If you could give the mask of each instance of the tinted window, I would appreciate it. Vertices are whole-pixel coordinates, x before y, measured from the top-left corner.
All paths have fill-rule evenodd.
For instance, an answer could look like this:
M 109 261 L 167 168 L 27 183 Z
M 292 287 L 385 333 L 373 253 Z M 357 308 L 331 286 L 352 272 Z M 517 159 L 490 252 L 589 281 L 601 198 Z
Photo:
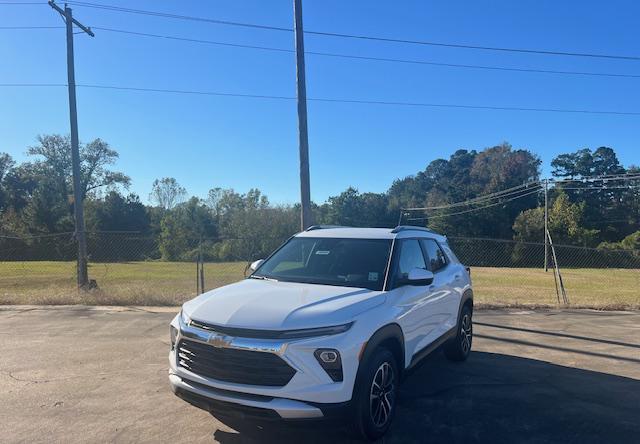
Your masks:
M 252 276 L 269 278 L 281 281 L 368 288 L 374 290 L 381 290 L 383 285 L 392 241 L 385 239 L 314 238 L 304 237 L 294 237 L 262 265 Z
M 429 269 L 434 272 L 446 266 L 447 262 L 445 254 L 439 246 L 434 240 L 430 239 L 422 239 L 421 241 L 424 247 L 428 257 L 429 265 Z
M 402 241 L 398 265 L 398 277 L 403 279 L 408 277 L 409 271 L 414 268 L 419 268 L 426 269 L 426 266 L 422 250 L 419 244 L 418 240 L 412 239 Z

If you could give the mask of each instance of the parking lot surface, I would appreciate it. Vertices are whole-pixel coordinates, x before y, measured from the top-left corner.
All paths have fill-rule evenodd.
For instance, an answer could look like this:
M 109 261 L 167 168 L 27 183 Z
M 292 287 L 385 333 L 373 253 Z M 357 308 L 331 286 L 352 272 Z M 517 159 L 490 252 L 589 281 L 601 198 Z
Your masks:
M 475 336 L 472 354 L 466 363 L 449 363 L 439 352 L 430 358 L 405 381 L 400 392 L 399 407 L 395 421 L 384 442 L 398 443 L 449 442 L 637 442 L 640 432 L 640 312 L 602 312 L 583 310 L 526 311 L 518 310 L 479 310 L 474 314 Z M 312 442 L 349 442 L 348 434 L 334 426 L 283 426 L 259 429 L 248 423 L 225 425 L 203 411 L 192 407 L 172 395 L 167 378 L 169 337 L 168 324 L 176 309 L 76 307 L 0 307 L 0 442 L 187 442 L 191 443 Z

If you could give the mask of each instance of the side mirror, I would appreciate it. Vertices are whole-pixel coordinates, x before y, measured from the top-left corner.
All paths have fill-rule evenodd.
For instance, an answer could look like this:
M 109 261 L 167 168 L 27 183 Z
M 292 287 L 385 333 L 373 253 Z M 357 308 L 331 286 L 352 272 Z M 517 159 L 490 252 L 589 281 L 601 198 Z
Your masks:
M 422 286 L 429 285 L 434 281 L 434 275 L 431 271 L 420 268 L 412 268 L 408 274 L 407 278 L 402 280 L 402 285 Z
M 251 263 L 249 267 L 252 272 L 257 270 L 262 264 L 264 261 L 264 259 L 260 259 Z

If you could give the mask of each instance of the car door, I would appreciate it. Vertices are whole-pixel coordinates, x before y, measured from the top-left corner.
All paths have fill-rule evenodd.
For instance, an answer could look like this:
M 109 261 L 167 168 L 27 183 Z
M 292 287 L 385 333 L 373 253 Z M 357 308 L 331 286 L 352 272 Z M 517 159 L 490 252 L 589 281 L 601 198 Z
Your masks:
M 433 284 L 438 288 L 439 294 L 437 299 L 434 303 L 432 308 L 434 316 L 437 315 L 438 328 L 434 332 L 433 341 L 456 326 L 459 306 L 461 298 L 461 294 L 456 289 L 460 280 L 462 271 L 460 266 L 449 259 L 440 245 L 435 239 L 425 238 L 420 240 L 420 242 L 427 258 L 427 263 L 428 269 L 434 273 L 434 280 Z
M 405 338 L 405 348 L 409 362 L 412 356 L 419 351 L 433 340 L 434 331 L 438 329 L 438 324 L 443 317 L 439 311 L 443 309 L 439 299 L 445 290 L 439 288 L 439 284 L 435 282 L 430 285 L 411 286 L 401 284 L 401 280 L 406 277 L 411 269 L 416 268 L 428 269 L 424 250 L 419 239 L 401 239 L 395 263 L 393 289 L 395 300 L 394 304 L 399 312 L 397 320 L 403 331 Z

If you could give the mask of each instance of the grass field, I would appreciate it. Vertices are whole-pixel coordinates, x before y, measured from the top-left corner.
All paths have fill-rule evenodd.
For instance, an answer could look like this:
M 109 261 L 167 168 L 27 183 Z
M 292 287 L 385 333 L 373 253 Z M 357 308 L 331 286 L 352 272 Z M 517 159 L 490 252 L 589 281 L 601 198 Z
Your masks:
M 90 277 L 98 282 L 98 289 L 82 294 L 75 291 L 75 262 L 0 262 L 0 304 L 76 304 L 99 305 L 178 305 L 194 296 L 196 288 L 196 268 L 194 263 L 162 262 L 141 262 L 93 264 L 89 268 Z M 472 267 L 476 304 L 495 306 L 555 306 L 557 302 L 553 273 L 537 269 Z M 563 269 L 562 275 L 571 306 L 601 308 L 640 308 L 640 270 L 616 269 Z M 242 279 L 246 263 L 242 262 L 205 264 L 205 289 L 215 288 Z

